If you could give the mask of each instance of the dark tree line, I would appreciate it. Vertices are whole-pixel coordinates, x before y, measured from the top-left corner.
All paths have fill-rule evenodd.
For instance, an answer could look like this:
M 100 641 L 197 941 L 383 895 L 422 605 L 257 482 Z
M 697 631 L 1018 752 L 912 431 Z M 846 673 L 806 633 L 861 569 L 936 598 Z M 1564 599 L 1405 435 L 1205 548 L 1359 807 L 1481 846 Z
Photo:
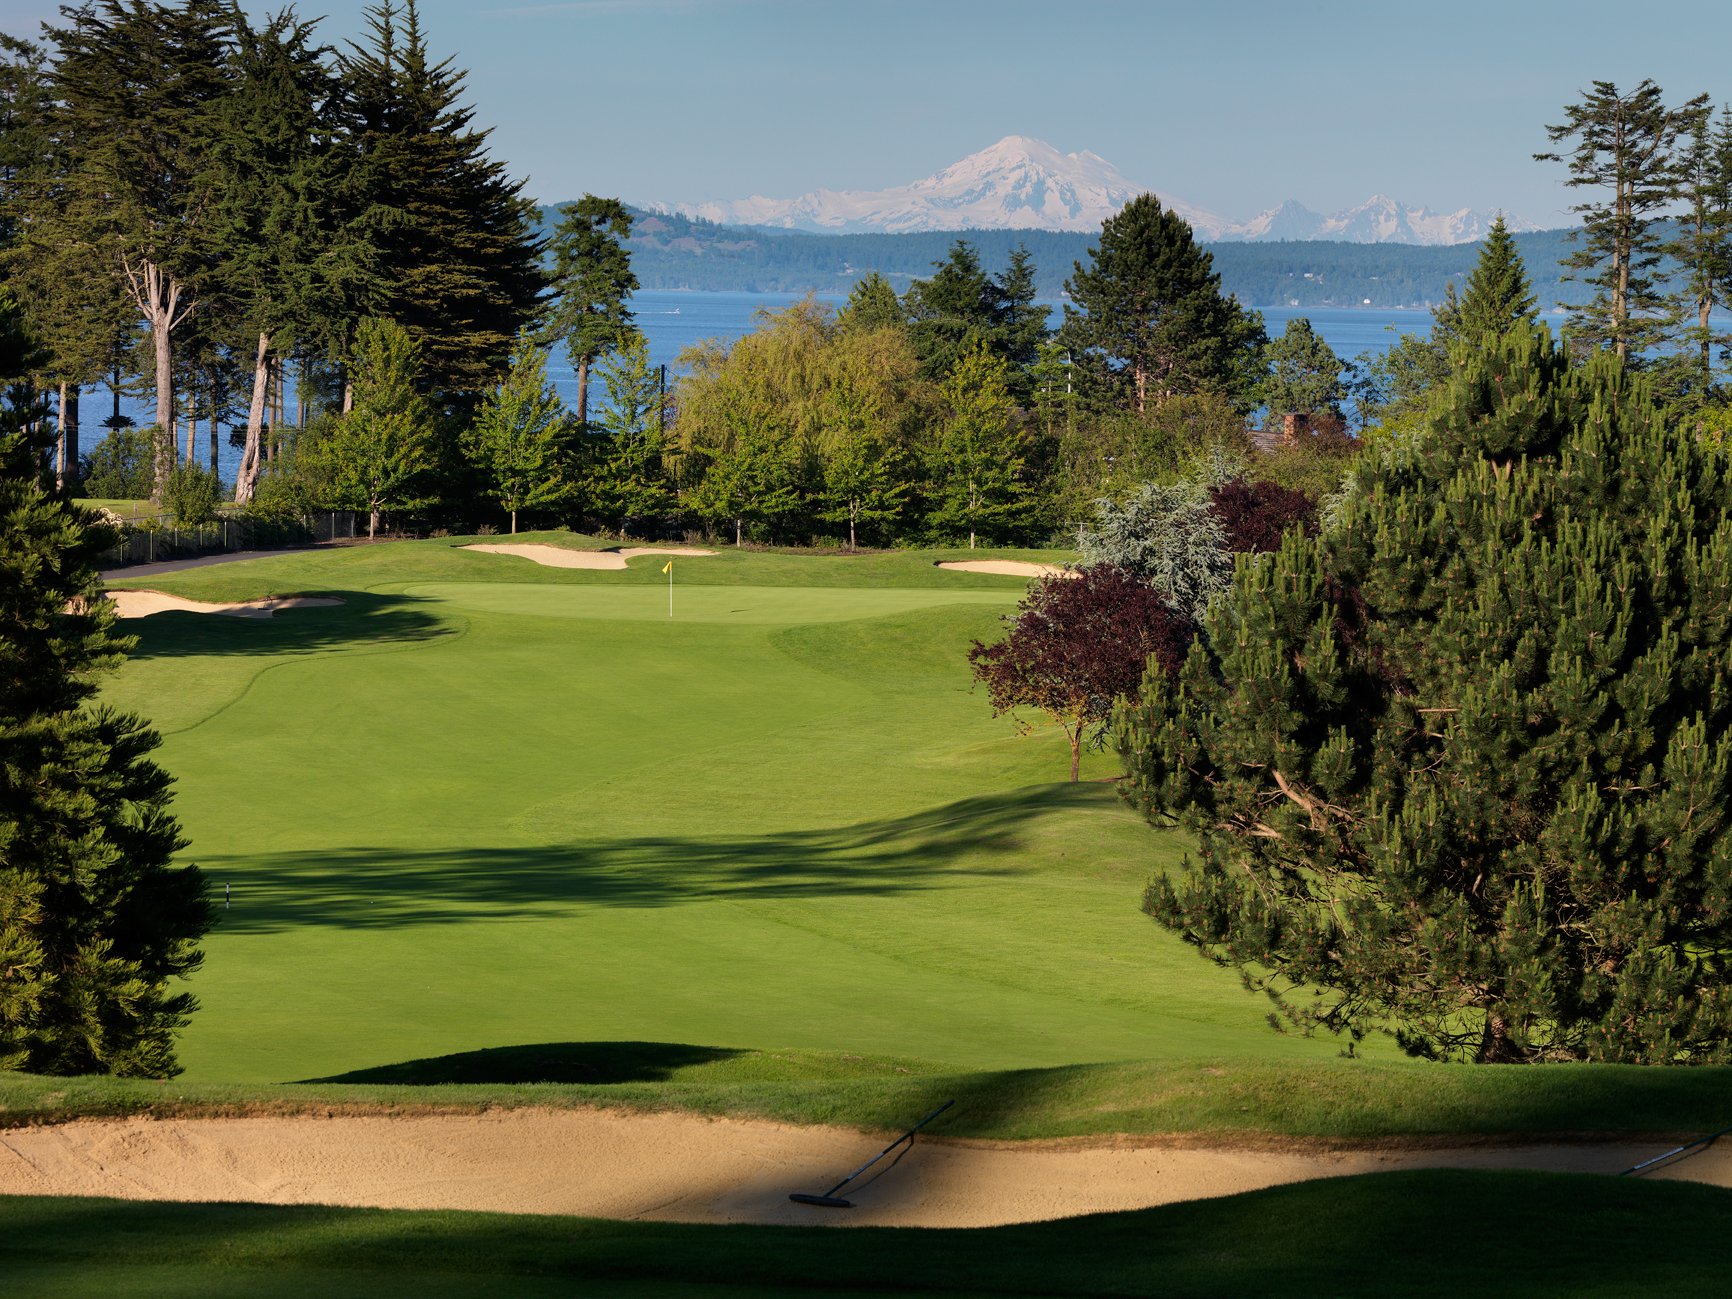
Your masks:
M 39 45 L 8 45 L 4 268 L 47 352 L 37 378 L 62 392 L 138 371 L 155 387 L 155 494 L 165 490 L 183 440 L 192 460 L 196 425 L 247 410 L 238 499 L 247 502 L 281 443 L 294 371 L 303 395 L 294 422 L 305 424 L 307 396 L 321 378 L 346 409 L 351 350 L 362 320 L 386 318 L 406 328 L 424 352 L 423 387 L 443 413 L 462 413 L 505 370 L 514 338 L 534 315 L 544 284 L 532 207 L 488 150 L 463 98 L 463 75 L 428 51 L 413 0 L 369 7 L 363 39 L 339 51 L 318 43 L 316 24 L 285 10 L 256 23 L 236 6 L 203 0 L 164 5 L 137 0 L 106 0 L 65 9 Z

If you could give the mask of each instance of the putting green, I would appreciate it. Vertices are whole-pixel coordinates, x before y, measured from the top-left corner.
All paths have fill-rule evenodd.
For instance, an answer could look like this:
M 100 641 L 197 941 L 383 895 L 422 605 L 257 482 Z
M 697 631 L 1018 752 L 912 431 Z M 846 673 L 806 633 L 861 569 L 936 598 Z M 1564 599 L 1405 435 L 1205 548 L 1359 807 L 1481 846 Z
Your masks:
M 992 637 L 1021 583 L 934 584 L 929 555 L 845 561 L 766 555 L 705 558 L 705 580 L 677 588 L 670 622 L 664 585 L 636 573 L 551 572 L 496 582 L 474 554 L 413 544 L 237 563 L 151 582 L 193 597 L 322 589 L 343 596 L 342 607 L 289 611 L 265 623 L 168 613 L 130 625 L 141 645 L 108 694 L 169 730 L 159 759 L 178 779 L 176 810 L 218 897 L 219 919 L 193 987 L 203 1003 L 181 1045 L 189 1079 L 255 1081 L 324 1077 L 400 1061 L 517 1044 L 634 1041 L 875 1053 L 982 1069 L 1132 1058 L 1333 1056 L 1337 1046 L 1269 1034 L 1262 1003 L 1139 914 L 1140 892 L 1151 871 L 1183 850 L 1117 802 L 1108 757 L 1091 758 L 1082 786 L 1066 785 L 1066 750 L 1055 732 L 1023 737 L 973 690 L 963 657 L 970 639 Z
M 810 587 L 753 588 L 679 585 L 670 592 L 665 586 L 613 585 L 551 586 L 540 584 L 450 582 L 407 586 L 402 593 L 479 613 L 610 620 L 713 622 L 737 625 L 812 624 L 873 617 L 947 606 L 986 604 L 1005 612 L 1011 603 L 1002 592 Z

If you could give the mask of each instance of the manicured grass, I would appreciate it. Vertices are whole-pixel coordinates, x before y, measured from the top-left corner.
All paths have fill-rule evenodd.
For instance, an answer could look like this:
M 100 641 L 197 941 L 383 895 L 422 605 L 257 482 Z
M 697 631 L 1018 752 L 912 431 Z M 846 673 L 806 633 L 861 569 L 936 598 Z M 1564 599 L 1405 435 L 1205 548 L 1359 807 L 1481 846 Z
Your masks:
M 676 561 L 675 619 L 668 620 L 660 559 L 640 558 L 627 573 L 556 571 L 444 541 L 304 552 L 142 580 L 196 598 L 337 590 L 343 607 L 289 611 L 266 623 L 173 613 L 133 623 L 141 645 L 107 695 L 155 719 L 168 735 L 160 759 L 180 780 L 175 808 L 219 897 L 232 892 L 194 986 L 203 1003 L 181 1048 L 190 1081 L 286 1082 L 491 1047 L 539 1043 L 638 1041 L 912 1057 L 956 1070 L 1025 1068 L 1117 1059 L 1326 1058 L 1337 1046 L 1269 1034 L 1258 1001 L 1139 914 L 1146 877 L 1183 849 L 1119 804 L 1109 783 L 1070 785 L 1058 736 L 1022 737 L 972 690 L 963 654 L 971 637 L 989 637 L 1025 585 L 1017 579 L 937 571 L 934 552 L 819 556 L 748 552 Z M 1087 774 L 1111 775 L 1103 755 Z
M 672 622 L 658 557 L 639 558 L 625 573 L 561 570 L 461 550 L 456 539 L 304 552 L 134 581 L 208 599 L 336 590 L 343 607 L 291 611 L 265 622 L 170 613 L 132 624 L 142 643 L 108 696 L 157 720 L 194 858 L 232 895 L 193 987 L 204 1001 L 182 1045 L 187 1075 L 166 1085 L 0 1078 L 0 1107 L 20 1115 L 317 1106 L 623 1103 L 892 1128 L 947 1096 L 963 1097 L 950 1131 L 1003 1138 L 1184 1130 L 1351 1137 L 1449 1133 L 1701 1131 L 1724 1124 L 1724 1071 L 1490 1070 L 1412 1065 L 1375 1041 L 1360 1060 L 1337 1059 L 1338 1045 L 1270 1033 L 1261 1002 L 1138 913 L 1142 883 L 1185 850 L 1117 802 L 1104 755 L 1071 787 L 1057 736 L 1021 737 L 971 690 L 962 655 L 1025 589 L 1021 579 L 938 571 L 939 551 L 821 556 L 750 551 L 679 560 Z M 595 548 L 598 540 L 540 533 L 524 539 Z
M 1541 1295 L 1724 1295 L 1723 1225 L 1732 1209 L 1732 1192 L 1684 1184 L 1538 1174 L 1425 1171 L 1326 1181 L 1143 1211 L 994 1229 L 897 1231 L 878 1229 L 723 1227 L 437 1212 L 418 1213 L 245 1205 L 172 1205 L 93 1200 L 0 1199 L 0 1270 L 9 1299 L 100 1294 L 116 1299 L 331 1295 L 407 1296 L 671 1295 L 862 1295 L 1270 1296 Z

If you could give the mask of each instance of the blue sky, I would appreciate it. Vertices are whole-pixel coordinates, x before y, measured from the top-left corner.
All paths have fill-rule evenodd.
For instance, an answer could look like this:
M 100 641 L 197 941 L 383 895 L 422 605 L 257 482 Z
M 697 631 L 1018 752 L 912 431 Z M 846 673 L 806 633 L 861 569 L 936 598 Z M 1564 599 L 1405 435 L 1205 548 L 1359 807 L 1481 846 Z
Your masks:
M 1384 192 L 1411 203 L 1505 209 L 1548 225 L 1568 221 L 1561 167 L 1530 161 L 1546 145 L 1543 127 L 1594 78 L 1631 85 L 1650 76 L 1677 100 L 1699 92 L 1731 100 L 1732 4 L 1682 0 L 1647 6 L 1589 0 L 1460 0 L 1422 5 L 1401 0 L 1241 0 L 1234 4 L 1059 0 L 421 0 L 432 47 L 467 69 L 479 120 L 494 125 L 493 148 L 543 201 L 565 200 L 587 190 L 637 201 L 789 196 L 817 188 L 878 188 L 919 178 L 1010 133 L 1039 137 L 1066 151 L 1094 150 L 1134 180 L 1231 217 L 1243 218 L 1290 197 L 1327 212 Z M 0 29 L 29 36 L 52 7 L 26 0 L 0 0 Z M 326 39 L 357 35 L 362 3 L 311 3 L 302 12 L 327 13 Z

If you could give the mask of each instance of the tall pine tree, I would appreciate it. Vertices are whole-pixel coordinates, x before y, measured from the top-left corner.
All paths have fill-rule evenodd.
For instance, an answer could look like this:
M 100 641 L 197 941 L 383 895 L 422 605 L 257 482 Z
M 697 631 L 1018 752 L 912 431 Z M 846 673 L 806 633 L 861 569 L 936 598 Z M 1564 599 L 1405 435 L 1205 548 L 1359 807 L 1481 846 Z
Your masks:
M 1732 1060 L 1732 983 L 1721 955 L 1732 947 L 1732 480 L 1725 454 L 1660 418 L 1643 382 L 1609 354 L 1572 368 L 1544 329 L 1530 326 L 1456 357 L 1458 371 L 1424 431 L 1362 470 L 1337 519 L 1315 540 L 1289 530 L 1278 554 L 1243 560 L 1177 676 L 1154 667 L 1117 730 L 1133 801 L 1195 834 L 1200 860 L 1150 886 L 1145 909 L 1270 994 L 1293 1023 L 1353 1034 L 1387 1030 L 1414 1054 L 1493 1061 L 1580 1059 L 1652 1063 Z
M 590 369 L 601 359 L 639 337 L 627 302 L 638 287 L 625 243 L 632 228 L 632 215 L 618 199 L 587 195 L 563 208 L 550 242 L 552 301 L 547 310 L 541 336 L 548 342 L 564 341 L 578 380 L 577 418 L 581 426 L 588 422 Z
M 533 226 L 534 207 L 487 151 L 487 131 L 473 126 L 473 111 L 461 104 L 465 76 L 447 59 L 435 62 L 426 46 L 415 1 L 383 1 L 365 10 L 368 37 L 340 60 L 340 114 L 351 166 L 333 198 L 345 215 L 333 245 L 343 264 L 350 327 L 366 316 L 397 321 L 421 345 L 427 388 L 449 401 L 471 404 L 506 370 L 517 335 L 534 313 L 544 284 Z
M 1569 276 L 1591 287 L 1593 298 L 1579 309 L 1571 327 L 1572 337 L 1591 347 L 1608 347 L 1622 360 L 1633 360 L 1672 330 L 1675 317 L 1658 276 L 1662 243 L 1655 223 L 1674 200 L 1679 185 L 1677 147 L 1707 102 L 1701 95 L 1677 107 L 1666 106 L 1661 88 L 1646 78 L 1626 94 L 1612 82 L 1596 81 L 1578 104 L 1565 106 L 1566 121 L 1546 128 L 1551 142 L 1574 141 L 1570 154 L 1538 153 L 1535 160 L 1567 163 L 1570 187 L 1607 191 L 1603 197 L 1574 206 L 1583 218 L 1581 229 L 1571 234 L 1582 245 L 1564 261 Z

